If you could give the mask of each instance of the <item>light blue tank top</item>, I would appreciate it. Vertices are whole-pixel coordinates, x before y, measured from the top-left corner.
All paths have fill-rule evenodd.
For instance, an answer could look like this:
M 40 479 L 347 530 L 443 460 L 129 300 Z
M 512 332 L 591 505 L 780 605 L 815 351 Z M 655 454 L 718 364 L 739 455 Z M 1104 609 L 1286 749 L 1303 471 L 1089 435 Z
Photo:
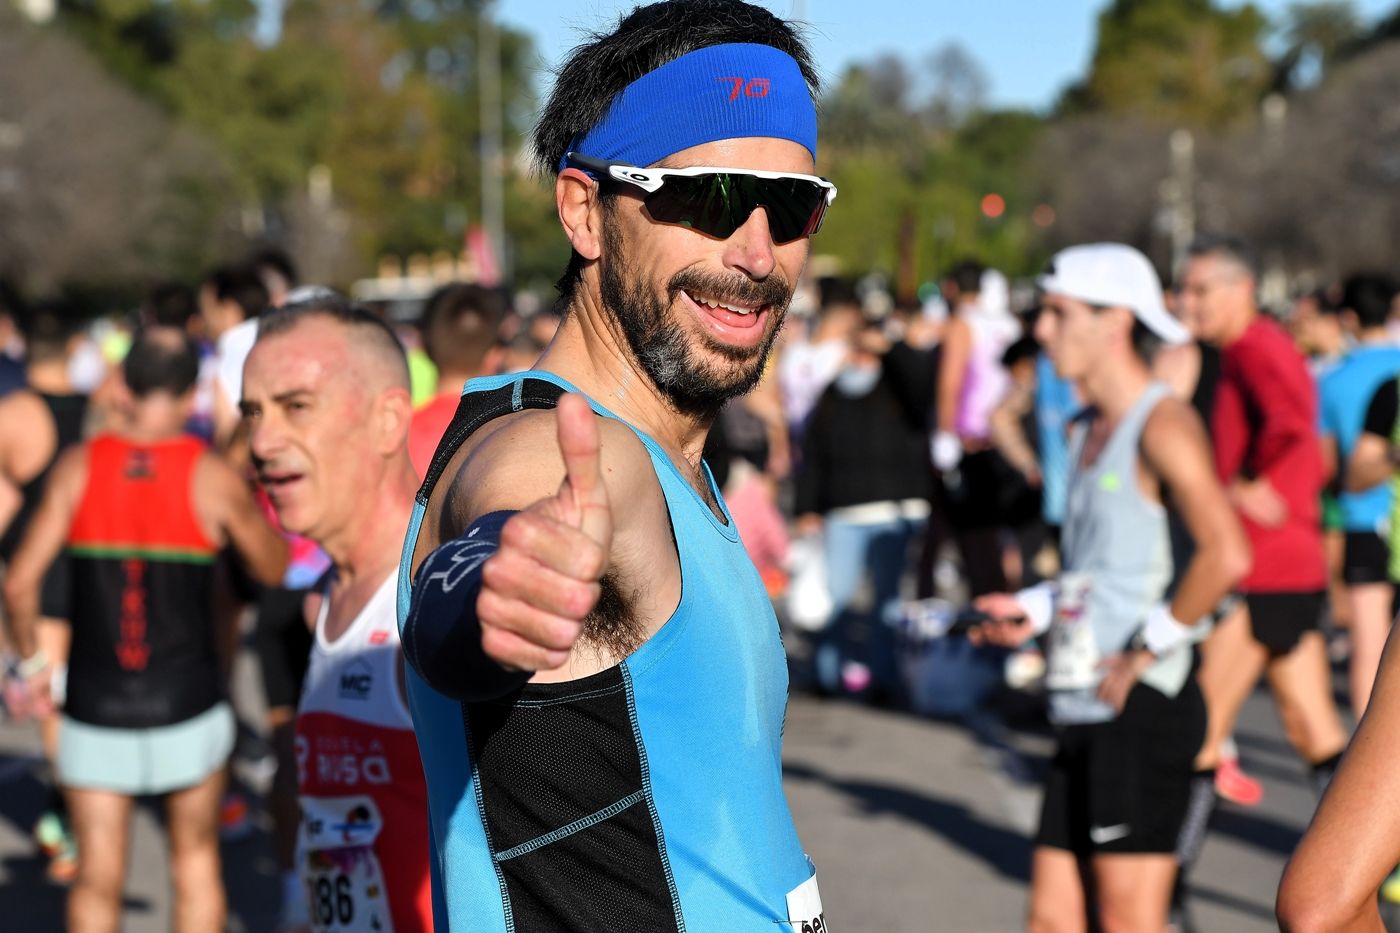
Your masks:
M 493 841 L 509 824 L 490 811 L 497 794 L 480 774 L 471 731 L 482 711 L 439 694 L 409 669 L 409 693 L 429 790 L 437 930 L 494 933 L 540 926 L 520 919 L 550 883 L 531 880 L 572 877 L 568 860 L 578 858 L 597 877 L 634 871 L 628 864 L 609 865 L 607 844 L 581 849 L 591 834 L 606 833 L 612 824 L 649 812 L 667 890 L 653 891 L 668 917 L 628 921 L 657 929 L 766 933 L 802 927 L 790 924 L 790 894 L 815 888 L 813 867 L 802 851 L 782 787 L 781 746 L 788 685 L 785 655 L 771 603 L 727 513 L 721 522 L 652 438 L 633 428 L 649 453 L 669 510 L 682 576 L 681 603 L 663 627 L 618 667 L 581 681 L 573 700 L 560 694 L 571 685 L 528 685 L 506 716 L 568 713 L 569 703 L 597 702 L 600 695 L 615 691 L 622 721 L 614 732 L 631 738 L 640 767 L 640 788 L 611 804 L 527 840 Z M 401 627 L 411 605 L 409 571 L 429 490 L 422 491 L 406 538 L 398 597 Z M 520 407 L 521 383 L 528 378 L 578 391 L 553 373 L 533 372 L 470 381 L 463 395 L 515 387 L 515 407 Z M 557 780 L 558 765 L 550 760 L 511 762 L 525 773 L 511 781 L 526 788 L 542 778 Z M 547 929 L 587 929 L 610 923 L 585 910 Z M 595 402 L 597 415 L 620 420 Z M 541 747 L 541 759 L 560 752 Z M 543 864 L 520 867 L 526 858 Z
M 1063 572 L 1087 578 L 1088 588 L 1084 609 L 1092 628 L 1095 650 L 1102 659 L 1124 650 L 1155 604 L 1161 600 L 1172 577 L 1173 564 L 1166 511 L 1160 503 L 1144 497 L 1137 480 L 1141 435 L 1151 413 L 1172 391 L 1162 383 L 1151 383 L 1116 427 L 1092 466 L 1082 463 L 1088 425 L 1076 422 L 1071 431 L 1066 511 L 1062 534 Z M 1097 682 L 1078 690 L 1050 690 L 1051 720 L 1062 724 L 1107 721 L 1114 718 L 1114 709 L 1096 698 Z M 1144 673 L 1140 681 L 1173 698 L 1180 692 L 1191 671 L 1191 646 L 1185 643 L 1166 653 Z

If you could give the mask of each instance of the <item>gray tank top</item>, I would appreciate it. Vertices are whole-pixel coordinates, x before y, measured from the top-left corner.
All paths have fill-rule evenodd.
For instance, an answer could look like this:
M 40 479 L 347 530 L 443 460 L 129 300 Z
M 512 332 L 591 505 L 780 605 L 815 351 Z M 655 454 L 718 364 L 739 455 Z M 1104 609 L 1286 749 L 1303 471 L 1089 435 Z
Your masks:
M 1093 465 L 1082 463 L 1089 425 L 1082 419 L 1070 428 L 1070 473 L 1062 541 L 1064 571 L 1050 642 L 1050 690 L 1051 721 L 1064 724 L 1110 721 L 1115 711 L 1095 697 L 1101 674 L 1097 666 L 1100 659 L 1122 652 L 1153 606 L 1162 599 L 1172 576 L 1172 556 L 1167 515 L 1163 505 L 1144 496 L 1137 480 L 1140 441 L 1144 425 L 1158 403 L 1172 393 L 1165 384 L 1152 383 L 1114 429 Z M 1144 673 L 1141 681 L 1170 697 L 1177 696 L 1191 673 L 1191 645 L 1184 644 L 1164 655 Z M 1077 638 L 1064 636 L 1077 625 L 1083 626 Z

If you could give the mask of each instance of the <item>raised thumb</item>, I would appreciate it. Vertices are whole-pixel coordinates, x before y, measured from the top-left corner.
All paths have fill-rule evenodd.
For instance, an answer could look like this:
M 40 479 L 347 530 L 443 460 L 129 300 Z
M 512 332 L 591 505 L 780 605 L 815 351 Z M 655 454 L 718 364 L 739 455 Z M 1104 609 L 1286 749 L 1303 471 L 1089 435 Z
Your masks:
M 610 506 L 601 466 L 601 442 L 597 417 L 583 396 L 571 393 L 561 397 L 556 408 L 558 440 L 565 467 L 565 478 L 560 490 L 560 496 L 568 514 L 574 516 L 576 527 L 605 547 L 610 545 L 612 526 Z

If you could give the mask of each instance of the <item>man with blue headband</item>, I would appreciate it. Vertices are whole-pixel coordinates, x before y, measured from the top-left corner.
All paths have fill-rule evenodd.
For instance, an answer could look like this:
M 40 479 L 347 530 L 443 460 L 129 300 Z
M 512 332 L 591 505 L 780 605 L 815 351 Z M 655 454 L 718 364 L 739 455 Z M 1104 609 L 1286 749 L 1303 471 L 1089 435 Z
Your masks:
M 534 136 L 537 160 L 554 177 L 558 217 L 574 252 L 559 286 L 565 320 L 533 371 L 469 382 L 420 490 L 404 550 L 398 605 L 412 708 L 429 789 L 436 928 L 457 931 L 825 931 L 814 868 L 802 851 L 782 789 L 780 750 L 788 680 L 776 619 L 700 451 L 721 405 L 755 386 L 835 188 L 816 175 L 815 77 L 803 41 L 767 10 L 733 0 L 675 0 L 635 9 L 610 34 L 594 36 L 565 63 Z

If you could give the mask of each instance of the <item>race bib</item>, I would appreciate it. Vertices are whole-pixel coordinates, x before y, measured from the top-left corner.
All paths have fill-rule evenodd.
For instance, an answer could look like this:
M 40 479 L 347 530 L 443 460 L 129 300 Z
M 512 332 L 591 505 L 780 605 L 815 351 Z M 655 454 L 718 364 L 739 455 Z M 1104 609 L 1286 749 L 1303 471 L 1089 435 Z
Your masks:
M 788 926 L 795 933 L 828 933 L 815 873 L 808 880 L 787 894 Z
M 381 866 L 372 846 L 383 828 L 379 812 L 372 798 L 363 795 L 343 798 L 301 797 L 302 819 L 299 847 L 303 881 L 306 889 L 311 927 L 317 933 L 392 933 L 393 928 Z
M 1091 689 L 1097 686 L 1101 678 L 1099 667 L 1100 657 L 1095 639 L 1088 608 L 1092 582 L 1089 576 L 1082 574 L 1064 574 L 1061 578 L 1054 616 L 1048 635 L 1046 688 L 1053 691 L 1071 691 Z

